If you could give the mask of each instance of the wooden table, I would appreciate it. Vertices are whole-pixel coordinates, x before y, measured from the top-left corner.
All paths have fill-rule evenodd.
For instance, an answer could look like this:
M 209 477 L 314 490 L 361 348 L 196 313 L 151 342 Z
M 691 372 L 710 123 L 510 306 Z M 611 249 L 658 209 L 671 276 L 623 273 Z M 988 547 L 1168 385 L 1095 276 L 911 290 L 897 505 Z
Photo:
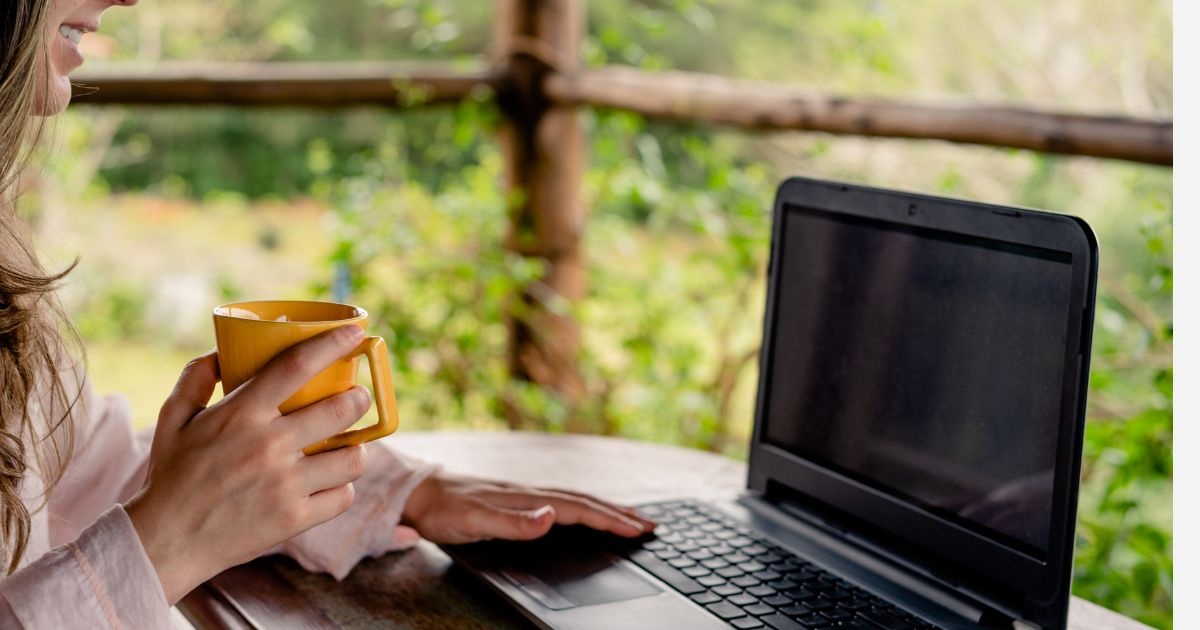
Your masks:
M 501 600 L 460 570 L 436 546 L 423 542 L 414 549 L 362 562 L 341 584 L 326 575 L 310 574 L 289 559 L 279 556 L 265 558 L 228 570 L 191 593 L 179 607 L 197 627 L 228 628 L 455 628 L 527 628 L 531 625 Z M 526 433 L 410 433 L 390 437 L 407 452 L 455 471 L 515 481 L 570 487 L 618 501 L 632 503 L 682 497 L 717 499 L 733 497 L 745 486 L 746 464 L 705 452 L 607 437 Z M 1089 602 L 1072 597 L 1069 626 L 1074 630 L 1133 630 L 1147 627 Z

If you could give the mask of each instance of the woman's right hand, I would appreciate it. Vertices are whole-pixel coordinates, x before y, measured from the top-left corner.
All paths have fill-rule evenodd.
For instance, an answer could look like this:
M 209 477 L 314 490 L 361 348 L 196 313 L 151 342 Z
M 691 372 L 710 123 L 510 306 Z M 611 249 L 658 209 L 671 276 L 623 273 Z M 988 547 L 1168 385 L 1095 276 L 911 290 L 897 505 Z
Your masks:
M 220 377 L 216 352 L 211 352 L 190 362 L 162 408 L 153 442 L 146 485 L 139 495 L 126 504 L 126 510 L 161 581 L 168 602 L 174 604 L 196 586 L 224 569 L 250 560 L 290 538 L 347 510 L 354 496 L 353 483 L 365 470 L 365 450 L 358 445 L 305 457 L 302 448 L 343 431 L 364 415 L 370 403 L 366 389 L 360 386 L 282 417 L 277 407 L 330 363 L 349 354 L 364 337 L 360 326 L 350 325 L 319 335 L 285 351 L 245 384 L 206 408 Z

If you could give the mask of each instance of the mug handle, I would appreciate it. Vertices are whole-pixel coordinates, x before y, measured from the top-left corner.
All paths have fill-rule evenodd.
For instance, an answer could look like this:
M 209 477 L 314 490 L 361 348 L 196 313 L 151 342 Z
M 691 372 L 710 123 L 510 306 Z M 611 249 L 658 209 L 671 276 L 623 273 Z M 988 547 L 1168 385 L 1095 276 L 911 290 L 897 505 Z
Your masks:
M 347 359 L 366 354 L 369 366 L 378 415 L 378 422 L 372 426 L 341 433 L 309 446 L 302 451 L 307 455 L 311 455 L 349 445 L 360 444 L 386 436 L 396 431 L 398 424 L 398 415 L 387 347 L 383 339 L 378 336 L 372 336 L 364 339 L 354 351 L 347 355 Z

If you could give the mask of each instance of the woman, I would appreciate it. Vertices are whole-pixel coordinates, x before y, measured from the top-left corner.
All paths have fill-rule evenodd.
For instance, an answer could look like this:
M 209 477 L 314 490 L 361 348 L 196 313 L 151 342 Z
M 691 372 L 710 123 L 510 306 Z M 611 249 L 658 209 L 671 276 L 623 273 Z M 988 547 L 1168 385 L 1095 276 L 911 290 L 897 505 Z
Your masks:
M 452 476 L 401 455 L 382 442 L 305 457 L 303 446 L 339 432 L 366 414 L 370 397 L 360 387 L 283 417 L 276 407 L 304 382 L 357 344 L 363 332 L 351 325 L 293 347 L 244 386 L 207 408 L 219 376 L 214 352 L 189 362 L 162 408 L 154 435 L 133 435 L 127 406 L 119 400 L 97 398 L 72 360 L 61 330 L 70 330 L 52 291 L 64 274 L 47 273 L 38 263 L 27 234 L 13 214 L 12 203 L 25 149 L 33 142 L 43 118 L 62 111 L 71 97 L 68 74 L 84 62 L 77 46 L 81 35 L 98 28 L 101 13 L 113 5 L 133 6 L 138 0 L 7 0 L 0 10 L 0 392 L 0 558 L 0 627 L 167 627 L 174 623 L 169 607 L 196 586 L 226 568 L 267 553 L 286 552 L 308 569 L 344 577 L 359 559 L 412 545 L 419 535 L 436 542 L 464 542 L 492 538 L 530 539 L 541 536 L 555 523 L 579 523 L 625 536 L 638 536 L 654 527 L 631 510 L 583 495 Z

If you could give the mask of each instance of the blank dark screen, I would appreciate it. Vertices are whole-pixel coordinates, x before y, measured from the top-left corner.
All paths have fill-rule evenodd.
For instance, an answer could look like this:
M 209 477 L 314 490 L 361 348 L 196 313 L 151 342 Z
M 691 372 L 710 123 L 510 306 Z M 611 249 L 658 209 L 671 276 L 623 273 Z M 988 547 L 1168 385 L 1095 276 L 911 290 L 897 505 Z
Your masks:
M 768 383 L 766 441 L 1042 558 L 1048 542 L 1071 281 L 1070 254 L 790 206 L 785 212 L 779 251 Z

